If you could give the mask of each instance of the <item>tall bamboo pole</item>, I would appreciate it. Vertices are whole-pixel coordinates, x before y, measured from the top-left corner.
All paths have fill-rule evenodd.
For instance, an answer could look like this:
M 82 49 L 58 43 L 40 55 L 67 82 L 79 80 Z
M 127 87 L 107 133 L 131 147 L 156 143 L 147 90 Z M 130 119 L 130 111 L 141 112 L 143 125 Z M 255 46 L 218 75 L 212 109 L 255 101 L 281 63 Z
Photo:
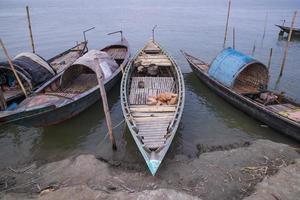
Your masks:
M 263 38 L 262 36 L 263 40 L 265 37 L 267 24 L 268 18 L 268 13 L 266 13 L 265 21 L 264 25 Z
M 104 75 L 103 73 L 98 59 L 97 58 L 93 60 L 97 63 L 96 73 L 99 86 L 100 92 L 102 98 L 102 102 L 105 115 L 107 125 L 109 134 L 109 136 L 112 146 L 113 150 L 116 150 L 117 148 L 115 140 L 113 133 L 112 123 L 110 114 L 107 99 L 107 97 L 104 85 Z
M 235 50 L 235 28 L 233 26 L 233 47 Z
M 0 38 L 0 43 L 3 50 L 6 56 L 10 66 L 20 86 L 26 98 L 27 96 L 27 94 L 25 89 L 21 81 L 21 80 L 18 75 L 15 69 L 9 56 L 4 44 Z
M 255 40 L 253 46 L 251 54 L 253 57 L 256 49 L 256 42 Z
M 288 51 L 289 43 L 291 39 L 292 34 L 295 21 L 297 13 L 297 11 L 295 11 L 293 16 L 291 25 L 288 37 L 288 40 L 287 40 L 284 52 L 284 54 L 281 67 L 280 73 L 279 77 L 281 77 L 283 73 L 284 68 L 287 57 Z
M 31 40 L 32 52 L 35 53 L 35 47 L 33 37 L 31 25 L 30 15 L 29 11 L 29 7 L 27 5 L 26 7 L 27 15 L 28 25 L 30 37 Z
M 268 71 L 270 69 L 272 56 L 273 52 L 272 54 L 273 50 L 273 47 L 272 49 L 271 47 L 269 56 L 268 65 L 267 64 Z
M 228 10 L 226 22 L 225 33 L 224 37 L 223 50 L 225 48 L 226 44 L 227 35 L 228 25 L 230 13 L 231 4 L 231 0 L 229 0 L 228 5 Z

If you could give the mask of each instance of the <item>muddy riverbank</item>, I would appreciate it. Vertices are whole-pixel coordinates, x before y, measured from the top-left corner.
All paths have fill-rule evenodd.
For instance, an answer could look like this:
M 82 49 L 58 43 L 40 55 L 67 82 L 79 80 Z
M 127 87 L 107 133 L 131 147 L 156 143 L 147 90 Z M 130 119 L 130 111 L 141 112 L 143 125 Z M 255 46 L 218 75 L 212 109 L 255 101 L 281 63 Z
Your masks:
M 299 194 L 300 182 L 289 177 L 299 177 L 300 166 L 299 153 L 290 146 L 265 140 L 258 140 L 241 145 L 233 145 L 231 149 L 227 148 L 221 151 L 217 148 L 206 153 L 202 153 L 203 149 L 199 149 L 199 157 L 191 159 L 183 155 L 178 155 L 171 159 L 165 160 L 157 175 L 153 177 L 143 166 L 136 165 L 98 158 L 90 154 L 81 155 L 60 161 L 38 166 L 34 163 L 26 167 L 18 169 L 9 168 L 1 172 L 0 181 L 1 199 L 117 199 L 171 199 L 175 198 L 186 199 L 241 199 L 245 198 L 254 199 L 249 195 L 267 195 L 280 199 L 291 199 Z M 282 180 L 276 184 L 278 179 Z

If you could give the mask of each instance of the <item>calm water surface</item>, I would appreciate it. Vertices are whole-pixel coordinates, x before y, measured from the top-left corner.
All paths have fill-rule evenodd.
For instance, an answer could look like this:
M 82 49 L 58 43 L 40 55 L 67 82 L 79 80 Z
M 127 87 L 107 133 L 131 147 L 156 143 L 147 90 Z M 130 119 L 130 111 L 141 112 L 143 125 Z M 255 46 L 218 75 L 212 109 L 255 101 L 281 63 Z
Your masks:
M 82 40 L 82 30 L 95 26 L 95 30 L 88 33 L 89 49 L 98 49 L 109 43 L 116 41 L 119 37 L 105 35 L 110 32 L 122 29 L 131 45 L 133 55 L 150 38 L 152 27 L 157 24 L 156 38 L 174 57 L 184 73 L 186 85 L 186 104 L 181 124 L 167 157 L 181 153 L 192 157 L 197 154 L 196 144 L 208 146 L 226 145 L 246 140 L 252 140 L 264 138 L 279 142 L 297 145 L 293 140 L 280 134 L 273 130 L 263 127 L 261 123 L 249 117 L 231 106 L 214 94 L 200 82 L 192 72 L 179 50 L 183 49 L 210 62 L 221 49 L 224 35 L 224 29 L 227 11 L 227 0 L 206 1 L 202 0 L 151 0 L 147 1 L 131 0 L 114 1 L 102 0 L 81 1 L 77 0 L 46 0 L 42 1 L 0 0 L 0 35 L 7 47 L 11 56 L 23 51 L 30 51 L 30 46 L 26 21 L 25 5 L 30 6 L 33 31 L 37 52 L 42 56 L 47 59 L 74 45 L 76 41 Z M 135 162 L 143 160 L 128 131 L 124 133 L 122 125 L 115 129 L 119 149 L 116 153 L 111 152 L 109 141 L 105 136 L 107 131 L 101 105 L 97 103 L 78 116 L 62 124 L 43 128 L 29 128 L 13 125 L 0 128 L 0 168 L 22 164 L 37 160 L 47 162 L 56 160 L 80 153 L 92 153 L 109 158 L 119 159 L 130 162 Z M 285 18 L 289 24 L 294 10 L 300 10 L 300 0 L 262 0 L 258 1 L 244 0 L 234 0 L 232 4 L 227 46 L 232 45 L 232 28 L 236 28 L 236 48 L 245 53 L 250 54 L 255 43 L 256 47 L 254 57 L 267 64 L 269 48 L 275 49 L 270 72 L 271 74 L 270 88 L 285 92 L 294 99 L 300 101 L 300 40 L 295 39 L 291 44 L 284 74 L 279 83 L 275 85 L 278 75 L 286 39 L 278 40 L 278 28 L 273 25 L 281 22 Z M 113 123 L 118 124 L 122 119 L 122 115 L 119 96 L 119 84 L 108 95 Z M 262 39 L 265 19 L 268 12 L 266 32 L 265 38 Z M 300 17 L 297 17 L 296 26 L 300 27 Z M 0 59 L 5 59 L 1 50 Z

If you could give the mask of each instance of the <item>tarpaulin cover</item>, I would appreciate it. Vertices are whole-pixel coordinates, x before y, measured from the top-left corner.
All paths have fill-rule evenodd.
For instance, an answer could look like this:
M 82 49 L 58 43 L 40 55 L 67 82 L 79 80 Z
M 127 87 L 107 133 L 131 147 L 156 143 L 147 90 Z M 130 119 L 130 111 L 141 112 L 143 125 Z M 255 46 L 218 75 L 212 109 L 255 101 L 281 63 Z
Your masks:
M 45 82 L 51 78 L 54 77 L 55 73 L 51 66 L 42 58 L 36 54 L 30 53 L 22 53 L 15 57 L 12 61 L 13 64 L 18 74 L 23 80 L 27 81 L 29 85 L 33 88 Z M 11 68 L 8 62 L 0 62 L 0 72 L 2 75 L 6 73 L 6 74 L 10 75 L 13 73 Z
M 240 52 L 239 52 L 232 48 L 226 48 L 214 59 L 210 66 L 208 73 L 210 77 L 212 77 L 223 84 L 229 87 L 233 86 L 235 80 L 242 71 L 248 66 L 254 64 L 258 64 L 262 66 L 262 67 L 266 67 L 263 64 L 248 56 Z
M 74 79 L 85 70 L 88 69 L 96 73 L 96 71 L 100 64 L 102 71 L 104 75 L 104 79 L 108 79 L 119 66 L 112 57 L 107 54 L 106 52 L 97 50 L 90 50 L 90 51 L 81 57 L 76 60 L 73 64 L 64 71 L 62 76 L 61 79 L 61 85 L 65 85 L 69 83 L 72 79 Z M 99 63 L 95 61 L 95 59 L 99 59 Z

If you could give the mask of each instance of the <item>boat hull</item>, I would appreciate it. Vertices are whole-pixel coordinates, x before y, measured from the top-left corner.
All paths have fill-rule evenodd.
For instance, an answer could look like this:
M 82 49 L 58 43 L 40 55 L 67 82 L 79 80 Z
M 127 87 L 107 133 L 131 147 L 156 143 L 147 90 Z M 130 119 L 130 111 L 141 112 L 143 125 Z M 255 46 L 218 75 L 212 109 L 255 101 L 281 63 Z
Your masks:
M 160 106 L 151 106 L 152 108 L 147 108 L 144 110 L 140 110 L 140 113 L 145 114 L 144 116 L 148 116 L 149 121 L 138 121 L 138 115 L 133 116 L 133 112 L 132 108 L 135 106 L 150 106 L 144 103 L 130 103 L 129 91 L 131 87 L 130 82 L 134 69 L 133 63 L 138 59 L 142 52 L 150 42 L 146 43 L 145 47 L 141 49 L 126 67 L 121 83 L 120 94 L 121 92 L 121 104 L 124 117 L 131 134 L 152 175 L 155 175 L 167 152 L 174 138 L 181 119 L 184 107 L 185 97 L 185 90 L 183 76 L 178 66 L 175 61 L 158 43 L 152 42 L 160 48 L 160 56 L 166 56 L 171 64 L 174 73 L 173 77 L 177 84 L 178 89 L 177 93 L 178 97 L 178 102 L 175 110 L 173 111 L 172 116 L 167 127 L 166 128 L 162 117 L 162 121 L 157 121 L 153 122 L 157 116 L 154 116 L 158 113 L 163 116 L 165 112 L 169 112 L 165 110 L 158 111 Z M 152 140 L 152 144 L 160 142 L 166 138 L 163 145 L 159 145 L 152 147 L 147 146 Z M 147 112 L 153 112 L 151 115 L 147 115 Z M 158 79 L 154 84 L 159 85 Z M 151 84 L 150 83 L 151 87 L 156 87 Z M 151 123 L 156 125 L 152 126 Z M 152 148 L 158 148 L 155 150 Z
M 279 115 L 272 112 L 254 102 L 224 86 L 216 81 L 212 79 L 206 74 L 199 69 L 192 63 L 187 59 L 189 64 L 193 71 L 202 82 L 218 95 L 238 109 L 244 112 L 254 118 L 266 124 L 270 127 L 276 130 L 296 139 L 300 142 L 300 127 L 297 123 L 285 119 Z
M 77 115 L 91 106 L 98 101 L 101 101 L 100 94 L 98 87 L 87 94 L 74 101 L 65 104 L 59 107 L 52 106 L 48 108 L 35 109 L 34 111 L 22 112 L 10 117 L 15 123 L 24 126 L 31 126 L 38 127 L 47 126 L 60 123 L 73 117 Z M 121 70 L 115 76 L 105 83 L 105 88 L 107 92 L 111 90 L 112 87 L 118 83 L 121 78 Z M 8 118 L 7 121 L 0 122 L 4 124 L 12 122 Z

